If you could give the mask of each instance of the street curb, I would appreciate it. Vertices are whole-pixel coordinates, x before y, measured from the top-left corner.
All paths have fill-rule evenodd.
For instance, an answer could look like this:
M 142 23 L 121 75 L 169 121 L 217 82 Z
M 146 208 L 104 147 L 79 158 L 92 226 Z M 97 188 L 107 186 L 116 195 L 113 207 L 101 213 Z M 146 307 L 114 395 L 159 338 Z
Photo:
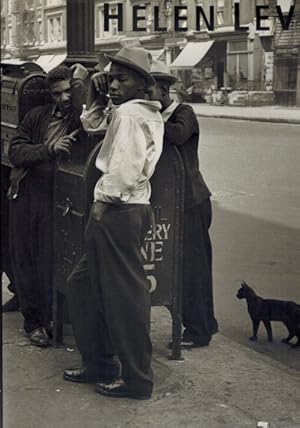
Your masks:
M 196 113 L 197 118 L 198 117 L 208 117 L 224 119 L 239 120 L 251 121 L 260 122 L 279 123 L 283 124 L 287 124 L 300 125 L 300 120 L 294 119 L 286 119 L 272 118 L 252 117 L 244 117 L 233 115 L 225 115 L 215 114 L 211 115 L 211 114 L 200 113 Z

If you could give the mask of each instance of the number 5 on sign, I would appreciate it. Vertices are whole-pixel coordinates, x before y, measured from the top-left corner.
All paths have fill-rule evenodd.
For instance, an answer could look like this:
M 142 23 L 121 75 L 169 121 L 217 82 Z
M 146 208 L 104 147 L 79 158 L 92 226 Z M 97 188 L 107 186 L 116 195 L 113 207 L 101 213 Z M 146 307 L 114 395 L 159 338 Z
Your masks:
M 155 277 L 156 276 L 151 275 L 147 275 L 146 278 L 150 283 L 150 293 L 154 292 L 156 290 L 157 286 L 157 281 Z M 149 265 L 144 265 L 144 270 L 147 271 L 154 271 L 155 267 L 154 264 L 147 264 Z

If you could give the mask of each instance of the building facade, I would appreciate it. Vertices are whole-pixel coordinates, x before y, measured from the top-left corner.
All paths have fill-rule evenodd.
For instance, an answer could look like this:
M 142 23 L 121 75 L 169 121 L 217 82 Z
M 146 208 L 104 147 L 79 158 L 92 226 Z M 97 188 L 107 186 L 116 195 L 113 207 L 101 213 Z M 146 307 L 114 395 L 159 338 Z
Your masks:
M 257 105 L 277 103 L 300 104 L 299 49 L 300 31 L 299 0 L 145 0 L 95 0 L 95 48 L 100 63 L 104 68 L 106 61 L 103 54 L 117 52 L 123 44 L 138 43 L 149 49 L 154 57 L 164 60 L 170 67 L 179 80 L 179 85 L 190 94 L 192 100 L 204 100 L 215 103 L 227 102 L 240 105 Z M 62 61 L 66 53 L 66 0 L 1 0 L 1 58 L 18 58 L 35 60 L 46 69 Z M 280 5 L 286 14 L 293 3 L 296 10 L 288 31 L 283 31 L 277 15 L 276 5 Z M 257 6 L 265 7 L 260 13 L 268 16 L 258 23 Z M 105 18 L 107 14 L 120 17 L 109 20 L 109 28 L 105 28 Z M 266 30 L 256 30 L 259 25 Z M 292 89 L 292 95 L 288 95 Z
M 273 42 L 274 56 L 274 83 L 275 103 L 283 105 L 295 105 L 300 106 L 300 3 L 299 0 L 295 5 L 295 18 L 287 31 L 283 31 L 281 27 L 277 24 Z

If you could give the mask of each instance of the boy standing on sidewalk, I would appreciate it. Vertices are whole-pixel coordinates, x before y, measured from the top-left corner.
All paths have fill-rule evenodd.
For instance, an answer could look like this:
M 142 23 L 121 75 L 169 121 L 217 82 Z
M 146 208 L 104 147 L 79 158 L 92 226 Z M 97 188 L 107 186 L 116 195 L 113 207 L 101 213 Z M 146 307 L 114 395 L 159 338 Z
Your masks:
M 153 61 L 150 74 L 156 79 L 156 85 L 149 89 L 150 99 L 160 101 L 162 105 L 162 116 L 165 123 L 164 144 L 174 144 L 179 151 L 184 165 L 185 175 L 184 221 L 183 262 L 183 320 L 184 330 L 181 344 L 182 348 L 191 348 L 209 345 L 212 335 L 218 332 L 217 322 L 214 316 L 212 284 L 212 251 L 209 233 L 212 213 L 211 209 L 210 192 L 199 170 L 198 152 L 199 136 L 199 125 L 193 109 L 187 104 L 180 104 L 170 98 L 169 87 L 176 82 L 176 78 L 170 74 L 165 64 L 159 61 Z
M 65 370 L 64 379 L 75 382 L 95 382 L 97 393 L 113 397 L 127 397 L 139 399 L 150 398 L 153 386 L 153 378 L 151 366 L 152 347 L 150 337 L 150 294 L 143 266 L 141 247 L 145 236 L 150 227 L 152 214 L 149 202 L 151 191 L 149 182 L 161 153 L 163 141 L 163 122 L 159 111 L 161 107 L 159 102 L 146 100 L 146 89 L 155 82 L 150 73 L 150 55 L 145 49 L 137 47 L 123 47 L 115 57 L 108 57 L 112 63 L 109 74 L 109 94 L 114 105 L 118 106 L 113 113 L 101 148 L 96 161 L 96 167 L 103 173 L 94 189 L 94 201 L 86 231 L 86 254 L 75 269 L 68 280 L 67 295 L 70 316 L 77 345 L 82 356 L 83 366 L 78 369 Z M 122 366 L 121 379 L 113 380 L 118 371 L 113 359 L 114 354 L 118 356 Z

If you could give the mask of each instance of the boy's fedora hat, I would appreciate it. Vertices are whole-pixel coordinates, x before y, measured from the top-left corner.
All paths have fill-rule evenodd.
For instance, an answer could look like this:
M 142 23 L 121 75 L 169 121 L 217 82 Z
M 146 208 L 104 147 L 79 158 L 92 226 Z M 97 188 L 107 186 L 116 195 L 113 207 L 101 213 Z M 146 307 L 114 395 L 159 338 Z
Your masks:
M 151 85 L 155 84 L 155 80 L 150 73 L 152 58 L 151 53 L 145 49 L 141 47 L 133 46 L 124 46 L 115 56 L 109 55 L 105 55 L 112 63 L 116 63 L 122 65 L 134 70 L 139 73 L 145 78 L 147 83 Z
M 156 60 L 153 60 L 151 67 L 151 71 L 150 72 L 153 77 L 157 80 L 164 80 L 168 81 L 171 85 L 175 83 L 177 79 L 175 76 L 171 75 L 168 67 L 164 62 Z

